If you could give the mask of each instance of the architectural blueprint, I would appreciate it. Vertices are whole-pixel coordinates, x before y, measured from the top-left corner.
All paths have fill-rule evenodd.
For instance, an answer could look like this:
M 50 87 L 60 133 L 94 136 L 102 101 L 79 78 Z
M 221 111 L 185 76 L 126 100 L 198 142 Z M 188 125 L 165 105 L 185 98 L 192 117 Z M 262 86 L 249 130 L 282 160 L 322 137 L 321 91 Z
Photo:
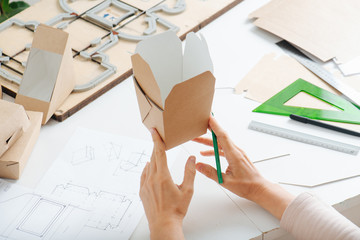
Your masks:
M 143 208 L 138 194 L 142 169 L 150 158 L 152 150 L 152 142 L 132 139 L 80 128 L 74 134 L 63 151 L 50 168 L 35 191 L 30 190 L 0 180 L 0 211 L 1 215 L 0 224 L 0 239 L 30 239 L 47 239 L 51 240 L 66 239 L 128 239 L 134 230 L 143 215 Z

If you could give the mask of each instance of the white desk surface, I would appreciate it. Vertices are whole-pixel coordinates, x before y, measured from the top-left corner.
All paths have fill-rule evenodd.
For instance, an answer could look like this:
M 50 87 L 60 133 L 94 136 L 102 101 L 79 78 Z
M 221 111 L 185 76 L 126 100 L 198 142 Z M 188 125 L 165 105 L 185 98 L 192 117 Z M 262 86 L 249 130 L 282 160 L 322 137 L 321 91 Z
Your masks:
M 252 160 L 289 153 L 293 155 L 281 158 L 280 162 L 272 161 L 257 163 L 257 167 L 268 177 L 274 181 L 289 169 L 282 166 L 281 161 L 289 161 L 301 151 L 306 153 L 299 157 L 312 161 L 314 165 L 310 166 L 312 174 L 318 174 L 323 178 L 321 169 L 329 169 L 335 171 L 342 166 L 342 161 L 360 160 L 359 156 L 353 157 L 346 154 L 336 152 L 259 133 L 255 133 L 247 129 L 249 122 L 256 119 L 264 122 L 277 123 L 293 129 L 335 139 L 360 146 L 360 140 L 354 137 L 338 135 L 325 130 L 314 127 L 305 127 L 300 124 L 291 122 L 285 117 L 251 113 L 256 103 L 233 93 L 233 88 L 260 59 L 265 54 L 271 52 L 281 53 L 280 49 L 274 45 L 278 38 L 259 29 L 255 28 L 247 18 L 248 14 L 269 0 L 246 0 L 210 24 L 200 31 L 206 38 L 214 64 L 217 81 L 213 106 L 213 110 L 218 120 L 229 133 L 236 143 L 246 151 Z M 134 87 L 131 79 L 129 78 L 66 120 L 60 123 L 52 120 L 41 129 L 39 138 L 21 178 L 17 183 L 29 187 L 34 188 L 59 154 L 75 129 L 80 126 L 112 133 L 150 140 L 151 138 L 145 127 L 141 123 Z M 279 222 L 273 217 L 255 204 L 235 196 L 198 173 L 195 180 L 195 193 L 184 223 L 184 230 L 187 239 L 260 239 L 279 239 L 284 233 L 280 230 L 276 230 L 279 226 Z M 315 193 L 326 202 L 332 205 L 342 202 L 360 194 L 360 176 L 346 180 L 340 181 L 311 188 L 286 185 L 282 186 L 294 194 L 308 191 Z M 199 156 L 198 151 L 205 148 L 193 143 L 187 143 L 177 148 L 180 153 L 171 169 L 174 179 L 180 183 L 182 179 L 185 161 L 190 154 L 198 156 L 198 161 L 213 161 L 212 157 L 208 160 Z M 145 215 L 130 239 L 149 239 L 149 232 Z M 334 158 L 329 167 L 324 161 L 317 163 L 318 159 Z M 295 175 L 295 179 L 301 179 L 306 170 L 300 169 Z M 356 203 L 343 204 L 345 210 L 360 202 L 359 196 Z M 360 170 L 359 165 L 353 166 Z

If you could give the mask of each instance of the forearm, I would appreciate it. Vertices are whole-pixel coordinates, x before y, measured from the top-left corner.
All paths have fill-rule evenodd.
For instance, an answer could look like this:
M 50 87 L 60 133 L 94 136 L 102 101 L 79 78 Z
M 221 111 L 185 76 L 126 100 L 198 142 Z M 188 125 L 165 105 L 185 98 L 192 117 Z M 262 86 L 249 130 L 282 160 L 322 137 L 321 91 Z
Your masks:
M 278 219 L 280 220 L 284 212 L 288 206 L 295 198 L 295 196 L 294 196 L 281 187 L 280 185 L 266 181 L 257 193 L 251 198 L 250 199 L 262 207 L 269 212 Z
M 181 240 L 185 239 L 184 236 L 182 226 L 182 222 L 176 221 L 163 221 L 150 226 L 150 236 L 151 240 L 160 240 L 164 239 L 173 240 Z
M 338 239 L 347 240 L 360 239 L 360 229 L 330 206 L 322 202 L 312 195 L 308 193 L 302 193 L 290 204 L 284 213 L 280 223 L 281 227 L 289 232 L 297 239 L 315 240 L 316 239 Z

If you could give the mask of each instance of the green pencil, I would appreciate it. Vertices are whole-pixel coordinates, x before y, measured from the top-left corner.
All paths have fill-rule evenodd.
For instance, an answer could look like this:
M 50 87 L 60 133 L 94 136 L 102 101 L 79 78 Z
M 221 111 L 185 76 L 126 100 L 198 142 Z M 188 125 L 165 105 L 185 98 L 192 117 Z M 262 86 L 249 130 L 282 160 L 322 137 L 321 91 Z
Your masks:
M 222 174 L 221 169 L 219 154 L 218 144 L 217 141 L 217 137 L 215 133 L 211 129 L 213 142 L 214 149 L 214 153 L 216 162 L 216 166 L 217 170 L 218 180 L 219 184 L 222 184 L 223 182 Z M 212 114 L 211 112 L 212 116 L 214 116 L 213 112 Z

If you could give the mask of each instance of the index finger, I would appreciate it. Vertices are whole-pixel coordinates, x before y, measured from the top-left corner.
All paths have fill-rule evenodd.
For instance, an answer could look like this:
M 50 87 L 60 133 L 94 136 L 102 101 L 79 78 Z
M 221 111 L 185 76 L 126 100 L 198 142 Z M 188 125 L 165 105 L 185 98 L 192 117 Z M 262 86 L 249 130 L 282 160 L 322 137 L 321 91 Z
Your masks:
M 202 137 L 199 137 L 192 139 L 192 141 L 208 146 L 213 147 L 213 140 L 209 138 Z M 219 149 L 222 149 L 221 145 L 219 143 L 218 145 Z
M 209 125 L 217 137 L 217 139 L 221 146 L 225 153 L 226 152 L 230 152 L 234 147 L 234 145 L 232 141 L 227 134 L 221 127 L 218 123 L 213 116 L 210 116 Z
M 168 168 L 166 155 L 165 150 L 165 145 L 159 134 L 156 129 L 152 128 L 150 130 L 154 144 L 154 151 L 153 149 L 154 159 L 157 172 L 158 171 L 170 173 Z

